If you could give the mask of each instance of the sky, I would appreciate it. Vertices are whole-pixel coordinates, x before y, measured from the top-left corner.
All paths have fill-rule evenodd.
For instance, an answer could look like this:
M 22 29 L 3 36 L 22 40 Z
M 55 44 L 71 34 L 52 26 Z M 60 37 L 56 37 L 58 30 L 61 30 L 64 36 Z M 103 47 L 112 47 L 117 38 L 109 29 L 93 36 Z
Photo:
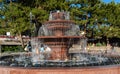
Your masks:
M 116 3 L 120 3 L 120 0 L 103 0 L 103 2 L 110 3 L 108 2 L 115 1 Z

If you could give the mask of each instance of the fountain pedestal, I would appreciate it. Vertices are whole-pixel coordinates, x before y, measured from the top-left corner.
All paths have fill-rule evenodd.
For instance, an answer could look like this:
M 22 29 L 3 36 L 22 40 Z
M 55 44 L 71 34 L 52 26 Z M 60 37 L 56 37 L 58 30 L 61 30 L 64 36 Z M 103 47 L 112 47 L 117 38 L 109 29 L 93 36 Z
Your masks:
M 62 60 L 67 59 L 67 55 L 65 54 L 67 54 L 66 47 L 61 46 L 57 45 L 59 46 L 51 46 L 52 50 L 53 48 L 51 55 L 51 59 L 56 60 Z

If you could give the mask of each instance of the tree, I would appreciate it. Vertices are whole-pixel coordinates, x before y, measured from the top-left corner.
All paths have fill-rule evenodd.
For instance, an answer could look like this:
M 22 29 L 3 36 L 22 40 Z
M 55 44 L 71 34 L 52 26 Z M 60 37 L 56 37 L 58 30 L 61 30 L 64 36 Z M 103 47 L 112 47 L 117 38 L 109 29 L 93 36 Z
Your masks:
M 72 1 L 72 3 L 74 3 L 76 5 L 81 5 L 79 7 L 75 6 L 77 7 L 71 7 L 70 10 L 72 16 L 72 20 L 73 18 L 77 24 L 84 27 L 84 31 L 88 33 L 92 31 L 89 30 L 93 29 L 90 27 L 94 26 L 94 24 L 96 20 L 98 17 L 96 16 L 98 16 L 96 12 L 99 10 L 99 7 L 101 3 L 100 0 L 89 1 L 85 0 L 78 0 L 76 1 Z M 89 37 L 92 35 L 88 34 L 86 35 Z
M 100 33 L 98 34 L 102 36 L 100 37 L 105 37 L 108 45 L 109 41 L 108 39 L 111 38 L 115 37 L 119 38 L 120 34 L 119 35 L 120 28 L 119 30 L 120 25 L 119 27 L 120 20 L 119 22 L 120 16 L 119 17 L 120 12 L 119 9 L 120 11 L 118 4 L 116 4 L 113 2 L 112 2 L 108 4 L 103 4 L 101 10 L 103 11 L 101 15 L 100 15 L 102 18 L 101 17 L 102 21 L 101 19 L 102 24 L 101 22 L 101 27 L 99 27 L 100 32 L 99 30 Z
M 30 9 L 29 7 L 24 7 L 21 5 L 16 3 L 12 3 L 12 1 L 10 4 L 5 6 L 5 10 L 0 12 L 4 14 L 1 14 L 5 16 L 5 19 L 3 19 L 3 23 L 4 21 L 8 23 L 7 24 L 9 30 L 12 34 L 13 35 L 17 34 L 18 35 L 19 35 L 21 40 L 22 46 L 23 47 L 24 47 L 24 43 L 22 37 L 22 33 L 31 28 L 30 27 L 29 24 L 30 26 L 29 21 L 29 13 L 27 13 L 31 10 Z

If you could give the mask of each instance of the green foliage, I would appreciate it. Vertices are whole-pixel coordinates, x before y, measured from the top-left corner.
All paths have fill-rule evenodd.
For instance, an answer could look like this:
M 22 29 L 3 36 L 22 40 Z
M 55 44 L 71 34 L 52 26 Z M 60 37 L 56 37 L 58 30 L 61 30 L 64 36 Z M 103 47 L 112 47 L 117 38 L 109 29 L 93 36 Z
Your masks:
M 49 12 L 55 10 L 61 10 L 70 11 L 71 19 L 74 20 L 77 25 L 84 26 L 84 31 L 88 32 L 87 33 L 86 36 L 88 37 L 99 38 L 103 37 L 110 38 L 115 37 L 120 38 L 120 18 L 120 3 L 116 4 L 113 2 L 106 4 L 102 2 L 100 1 L 102 0 L 73 0 L 69 1 L 63 0 L 27 0 L 18 0 L 18 2 L 14 3 L 10 2 L 9 4 L 5 4 L 3 10 L 0 10 L 0 14 L 3 15 L 5 15 L 5 19 L 0 19 L 0 28 L 3 28 L 1 29 L 0 30 L 0 34 L 5 34 L 6 31 L 10 31 L 14 34 L 13 35 L 17 34 L 21 34 L 27 30 L 33 30 L 34 28 L 34 22 L 30 25 L 30 12 L 32 12 L 33 16 L 32 21 L 38 21 L 37 22 L 37 24 L 39 24 L 43 23 L 48 20 Z M 70 7 L 71 4 L 74 4 L 72 3 L 76 4 L 80 4 L 80 7 Z M 90 16 L 87 15 L 90 14 Z
M 37 21 L 42 23 L 46 21 L 46 19 L 48 19 L 49 14 L 48 16 L 49 12 L 48 14 L 45 10 L 34 8 L 33 7 L 31 11 L 34 16 L 33 15 L 33 19 L 37 19 Z M 40 16 L 41 16 L 41 17 L 40 18 Z
M 98 42 L 97 44 L 96 42 L 96 46 L 102 46 L 102 44 Z
M 4 15 L 5 17 L 6 18 L 1 20 L 1 25 L 6 25 L 8 26 L 3 28 L 8 29 L 8 31 L 10 31 L 13 35 L 17 33 L 18 34 L 20 34 L 25 31 L 31 28 L 27 26 L 29 26 L 29 22 L 28 24 L 29 20 L 28 21 L 29 15 L 28 17 L 29 13 L 28 13 L 30 9 L 29 7 L 23 7 L 19 4 L 12 3 L 10 4 L 5 6 L 5 10 L 1 11 L 0 10 L 1 15 Z M 5 24 L 3 23 L 6 22 Z
M 21 46 L 2 46 L 2 52 L 18 52 L 23 51 L 23 50 Z

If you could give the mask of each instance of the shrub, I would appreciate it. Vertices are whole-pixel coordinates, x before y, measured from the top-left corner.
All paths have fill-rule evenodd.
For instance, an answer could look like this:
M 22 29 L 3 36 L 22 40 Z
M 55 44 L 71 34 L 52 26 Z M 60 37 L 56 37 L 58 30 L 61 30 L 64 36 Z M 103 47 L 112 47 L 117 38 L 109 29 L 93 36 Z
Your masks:
M 2 52 L 19 52 L 23 51 L 23 50 L 21 46 L 16 46 L 8 45 L 4 45 L 6 46 L 2 46 Z
M 96 46 L 102 46 L 102 44 L 100 43 L 96 43 Z

